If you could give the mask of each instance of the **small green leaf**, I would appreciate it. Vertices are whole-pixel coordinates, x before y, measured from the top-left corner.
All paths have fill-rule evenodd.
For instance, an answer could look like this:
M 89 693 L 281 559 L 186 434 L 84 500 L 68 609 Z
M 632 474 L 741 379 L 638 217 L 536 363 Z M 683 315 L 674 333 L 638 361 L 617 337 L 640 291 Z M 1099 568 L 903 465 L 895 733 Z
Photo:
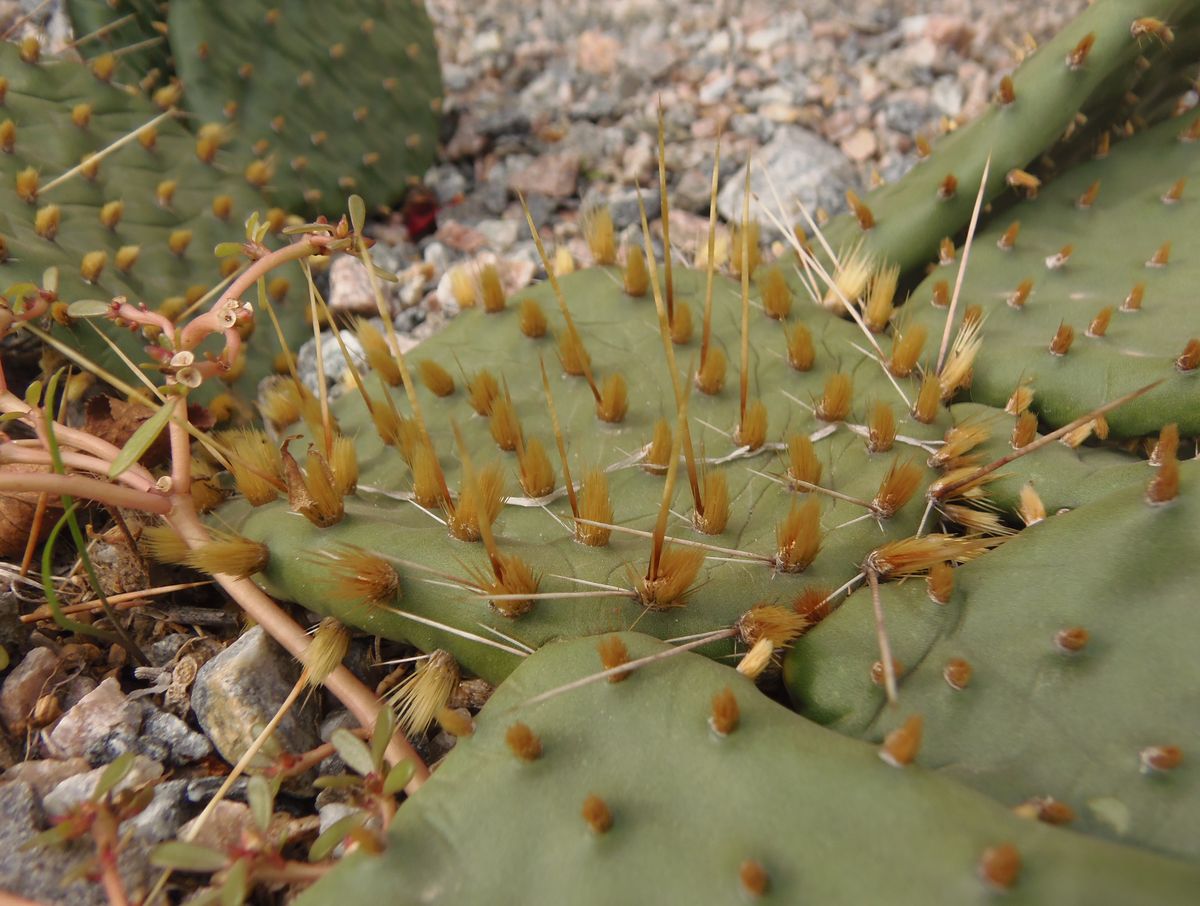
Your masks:
M 112 790 L 128 775 L 134 764 L 135 752 L 128 751 L 118 757 L 107 766 L 100 776 L 90 798 L 94 802 L 102 799 Z
M 24 413 L 15 411 L 0 414 L 0 423 L 6 422 L 18 419 L 22 417 Z
M 67 312 L 71 318 L 91 318 L 104 316 L 109 312 L 112 306 L 111 302 L 95 299 L 80 299 L 72 302 L 68 305 Z
M 42 278 L 42 288 L 46 291 L 52 293 L 57 293 L 59 285 L 59 271 L 57 267 L 51 266 L 44 270 Z
M 248 863 L 244 859 L 238 861 L 230 870 L 221 889 L 221 906 L 242 906 L 246 898 L 248 882 Z
M 19 303 L 13 310 L 20 312 L 24 310 L 23 302 L 26 297 L 32 295 L 36 295 L 40 289 L 36 284 L 29 282 L 19 282 L 9 286 L 4 292 L 4 296 Z
M 362 826 L 368 817 L 364 811 L 358 811 L 347 815 L 332 824 L 316 838 L 310 848 L 308 857 L 310 861 L 315 862 L 321 861 L 330 855 L 337 845 L 343 841 L 348 834 Z
M 335 731 L 332 735 L 330 741 L 344 761 L 351 769 L 364 776 L 373 772 L 374 766 L 372 755 L 370 750 L 364 742 L 344 727 Z
M 396 722 L 394 713 L 391 708 L 386 706 L 380 708 L 374 726 L 370 742 L 371 754 L 375 772 L 382 773 L 382 768 L 387 747 L 395 731 Z
M 405 788 L 414 774 L 415 766 L 410 760 L 405 759 L 394 766 L 388 774 L 383 785 L 383 792 L 387 795 L 395 795 Z
M 175 404 L 169 401 L 152 416 L 140 425 L 123 447 L 120 454 L 114 459 L 108 471 L 108 478 L 114 479 L 140 459 L 161 433 L 170 419 Z
M 260 775 L 255 775 L 250 777 L 247 788 L 247 798 L 253 819 L 259 830 L 265 833 L 269 827 L 274 809 L 274 793 L 268 781 Z
M 231 257 L 240 255 L 243 247 L 241 243 L 235 242 L 223 242 L 217 244 L 214 248 L 214 255 L 219 258 Z
M 72 830 L 71 823 L 64 823 L 42 832 L 27 840 L 19 847 L 19 851 L 26 851 L 33 850 L 45 845 L 58 845 L 69 839 Z
M 33 408 L 37 406 L 40 400 L 42 393 L 42 382 L 39 380 L 34 380 L 27 388 L 24 396 L 24 400 L 27 406 Z
M 348 203 L 348 207 L 351 223 L 355 232 L 361 234 L 365 223 L 366 211 L 364 202 L 361 196 L 355 194 L 350 196 Z
M 158 845 L 150 854 L 150 863 L 155 866 L 183 871 L 206 872 L 213 872 L 223 869 L 228 863 L 229 859 L 225 854 L 211 848 L 191 843 L 172 841 Z
M 247 218 L 245 222 L 245 235 L 248 240 L 253 240 L 258 229 L 259 223 L 259 213 L 255 209 Z
M 379 267 L 372 262 L 371 267 L 377 277 L 385 282 L 392 283 L 399 283 L 399 278 L 397 274 Z
M 346 774 L 341 774 L 337 775 L 328 775 L 317 778 L 313 783 L 313 786 L 318 789 L 342 789 L 360 786 L 362 783 L 362 778 L 356 775 Z

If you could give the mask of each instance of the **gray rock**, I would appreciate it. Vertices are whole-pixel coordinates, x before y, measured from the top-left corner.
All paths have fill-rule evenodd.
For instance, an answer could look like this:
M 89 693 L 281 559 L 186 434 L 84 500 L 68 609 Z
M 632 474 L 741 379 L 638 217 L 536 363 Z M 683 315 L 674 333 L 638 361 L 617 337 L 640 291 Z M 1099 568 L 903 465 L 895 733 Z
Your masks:
M 193 804 L 206 803 L 214 796 L 226 779 L 222 776 L 197 778 L 187 781 L 185 795 L 186 801 Z M 232 801 L 245 802 L 247 798 L 247 792 L 249 777 L 243 775 L 234 782 L 223 798 Z
M 239 760 L 286 699 L 299 676 L 299 665 L 266 635 L 261 627 L 255 627 L 203 666 L 198 673 L 192 690 L 192 706 L 199 723 L 220 754 L 232 764 Z M 259 755 L 267 762 L 285 752 L 302 754 L 319 744 L 315 709 L 308 698 L 303 697 L 283 718 Z M 302 781 L 295 786 L 303 788 L 307 785 Z
M 486 237 L 491 248 L 500 251 L 510 248 L 517 240 L 521 232 L 521 225 L 514 220 L 488 219 L 475 224 L 474 228 Z
M 439 164 L 429 169 L 426 173 L 424 179 L 424 184 L 435 192 L 441 205 L 450 204 L 456 196 L 467 191 L 468 187 L 468 180 L 456 166 L 445 164 Z
M 361 808 L 347 803 L 334 801 L 322 806 L 319 811 L 319 832 L 323 833 L 336 822 L 347 816 L 361 812 Z M 331 854 L 335 858 L 341 857 L 345 851 L 345 842 L 343 841 L 336 846 Z M 367 828 L 379 829 L 379 816 L 373 816 L 364 823 Z
M 855 178 L 854 170 L 841 151 L 807 129 L 798 126 L 786 125 L 777 127 L 774 137 L 752 161 L 751 189 L 774 213 L 776 208 L 770 184 L 776 188 L 780 199 L 790 212 L 796 198 L 812 209 L 821 206 L 832 212 L 843 205 L 844 190 Z M 726 220 L 734 222 L 741 220 L 746 167 L 742 167 L 732 178 L 725 182 L 718 199 L 719 212 Z M 751 200 L 751 217 L 762 222 L 764 233 L 774 232 L 758 201 Z M 766 180 L 769 172 L 771 183 Z
M 140 726 L 140 709 L 127 707 L 126 697 L 115 678 L 109 677 L 72 707 L 44 737 L 46 748 L 51 757 L 62 759 L 78 756 L 88 757 L 93 763 L 106 761 L 103 752 L 108 738 L 114 734 L 134 737 Z M 116 754 L 126 751 L 127 747 L 117 749 Z
M 190 729 L 186 723 L 178 717 L 163 711 L 149 704 L 145 704 L 142 722 L 140 751 L 144 754 L 150 754 L 143 746 L 147 741 L 157 742 L 165 746 L 166 752 L 164 759 L 167 763 L 178 766 L 192 763 L 208 756 L 212 750 L 212 745 L 205 736 Z
M 321 339 L 326 380 L 330 390 L 331 399 L 340 395 L 343 383 L 349 376 L 347 364 L 337 340 L 330 332 L 324 332 Z M 320 393 L 317 368 L 316 341 L 311 339 L 302 345 L 297 354 L 297 372 L 300 379 L 314 393 Z M 351 331 L 344 330 L 340 332 L 342 341 L 355 361 L 356 366 L 362 371 L 367 367 L 364 353 L 358 339 Z
M 172 780 L 160 784 L 155 788 L 153 798 L 144 810 L 122 826 L 122 831 L 132 831 L 137 838 L 148 843 L 157 843 L 174 838 L 180 827 L 188 817 L 190 811 L 185 796 L 188 780 Z
M 47 648 L 38 647 L 31 649 L 10 672 L 0 687 L 0 719 L 13 735 L 21 734 L 28 718 L 37 702 L 60 663 L 58 656 Z
M 96 786 L 106 768 L 99 767 L 85 773 L 71 777 L 61 782 L 49 793 L 43 797 L 43 807 L 50 816 L 63 816 L 92 796 Z M 162 765 L 140 755 L 135 755 L 132 767 L 114 788 L 114 792 L 132 789 L 162 777 L 163 770 Z
M 0 785 L 0 851 L 5 855 L 0 860 L 0 890 L 46 904 L 77 904 L 81 906 L 100 906 L 108 901 L 101 886 L 84 881 L 78 881 L 68 886 L 62 885 L 62 879 L 83 860 L 92 857 L 92 847 L 84 842 L 63 846 L 39 846 L 23 850 L 22 846 L 43 829 L 44 815 L 30 786 L 23 782 Z
M 144 649 L 146 656 L 154 667 L 163 667 L 174 659 L 180 648 L 189 640 L 190 636 L 184 633 L 172 633 L 156 641 Z
M 602 187 L 596 187 L 588 192 L 583 201 L 583 209 L 608 204 L 616 230 L 621 231 L 634 224 L 641 224 L 636 189 L 617 189 L 607 192 Z M 661 205 L 659 190 L 657 184 L 652 187 L 647 187 L 642 190 L 642 197 L 646 207 L 648 219 L 652 222 L 657 219 Z

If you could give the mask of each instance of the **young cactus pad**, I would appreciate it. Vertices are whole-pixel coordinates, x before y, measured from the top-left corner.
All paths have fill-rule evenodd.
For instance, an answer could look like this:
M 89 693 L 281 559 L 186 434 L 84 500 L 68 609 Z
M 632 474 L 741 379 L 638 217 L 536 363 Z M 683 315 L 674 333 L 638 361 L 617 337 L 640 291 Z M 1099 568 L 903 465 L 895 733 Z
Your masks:
M 870 602 L 861 591 L 798 643 L 785 659 L 785 678 L 801 712 L 848 734 L 877 740 L 912 711 L 924 716 L 922 763 L 1014 807 L 1036 797 L 1051 796 L 1073 809 L 1079 829 L 1193 860 L 1200 854 L 1200 781 L 1188 757 L 1200 749 L 1200 730 L 1191 715 L 1195 693 L 1195 639 L 1200 629 L 1195 603 L 1195 564 L 1200 556 L 1200 463 L 1186 462 L 1177 467 L 1178 497 L 1155 505 L 1146 496 L 1170 491 L 1170 476 L 1163 466 L 1139 465 L 1137 478 L 1097 500 L 1028 528 L 988 556 L 954 570 L 954 592 L 945 606 L 931 601 L 923 581 L 881 588 L 896 659 L 913 666 L 900 677 L 899 709 L 889 709 L 868 676 L 876 652 L 859 637 L 870 631 Z M 1155 750 L 1185 754 L 1178 767 L 1155 769 Z
M 298 900 L 304 906 L 343 903 L 349 898 L 405 903 L 588 904 L 659 902 L 856 902 L 989 904 L 1004 890 L 1004 903 L 1189 903 L 1200 883 L 1200 871 L 1188 864 L 1065 831 L 1018 815 L 924 766 L 923 754 L 909 767 L 895 768 L 880 758 L 878 749 L 820 728 L 759 694 L 752 683 L 728 668 L 686 652 L 642 668 L 619 683 L 598 682 L 534 703 L 535 697 L 601 670 L 596 637 L 550 644 L 522 664 L 478 715 L 475 735 L 461 740 L 429 783 L 400 809 L 382 855 L 352 854 Z M 619 635 L 631 659 L 670 652 L 670 647 L 640 634 Z M 511 729 L 520 722 L 540 743 L 540 752 L 509 742 Z

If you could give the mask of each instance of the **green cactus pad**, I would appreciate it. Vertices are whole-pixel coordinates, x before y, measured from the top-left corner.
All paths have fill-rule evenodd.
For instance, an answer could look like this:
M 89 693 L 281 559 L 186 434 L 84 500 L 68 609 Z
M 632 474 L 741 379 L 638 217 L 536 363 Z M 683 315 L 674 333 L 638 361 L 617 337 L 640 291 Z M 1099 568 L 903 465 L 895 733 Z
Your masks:
M 908 666 L 900 679 L 899 711 L 888 710 L 868 674 L 877 649 L 863 640 L 872 632 L 870 593 L 857 593 L 789 652 L 784 675 L 801 712 L 849 734 L 877 740 L 905 713 L 920 712 L 926 721 L 922 765 L 971 785 L 1011 806 L 1035 796 L 1051 796 L 1075 810 L 1079 829 L 1192 859 L 1200 855 L 1196 805 L 1200 784 L 1189 756 L 1200 749 L 1200 730 L 1186 716 L 1192 710 L 1196 626 L 1194 564 L 1200 555 L 1197 463 L 1183 463 L 1180 497 L 1163 506 L 1148 505 L 1144 494 L 1155 467 L 1142 464 L 1140 479 L 1095 501 L 1031 527 L 982 559 L 955 569 L 955 593 L 946 607 L 930 602 L 922 582 L 882 586 L 887 625 L 897 659 Z M 1178 746 L 1186 760 L 1170 772 L 1139 771 L 1139 751 L 1153 746 Z M 942 675 L 952 658 L 964 658 L 973 668 L 969 686 L 956 691 Z M 1086 647 L 1069 655 L 1055 643 L 1058 632 L 1081 627 L 1088 633 Z
M 1033 200 L 1024 202 L 976 236 L 958 310 L 982 306 L 984 344 L 976 360 L 970 394 L 973 400 L 1001 407 L 1019 383 L 1028 382 L 1034 392 L 1034 408 L 1047 424 L 1061 426 L 1111 400 L 1160 379 L 1164 382 L 1149 394 L 1107 416 L 1115 437 L 1155 433 L 1164 423 L 1177 422 L 1183 435 L 1200 434 L 1200 367 L 1182 371 L 1177 362 L 1190 340 L 1200 338 L 1200 322 L 1193 305 L 1200 267 L 1189 240 L 1200 227 L 1200 204 L 1187 189 L 1176 202 L 1164 201 L 1179 179 L 1200 180 L 1200 128 L 1195 140 L 1185 140 L 1198 117 L 1194 111 L 1114 146 L 1108 157 L 1070 170 Z M 908 317 L 940 332 L 947 313 L 930 305 L 933 284 L 948 277 L 940 269 L 917 289 L 906 306 Z M 1061 324 L 1073 329 L 1074 338 L 1066 354 L 1056 355 L 1049 348 Z M 1012 249 L 1000 249 L 996 242 L 1014 219 L 1020 221 L 1020 232 Z M 1102 309 L 1109 309 L 1110 320 L 1102 336 L 1088 336 L 1089 326 Z M 1023 306 L 1015 309 L 1008 300 L 1024 280 L 1033 282 Z M 1080 209 L 1077 202 L 1097 180 L 1101 188 L 1089 208 Z M 1161 267 L 1146 264 L 1167 243 L 1172 243 L 1168 263 Z M 1055 269 L 1047 265 L 1067 245 L 1074 247 L 1065 263 Z M 1140 286 L 1141 302 L 1126 300 Z M 1124 310 L 1139 303 L 1141 310 Z
M 435 156 L 442 88 L 433 30 L 421 4 L 412 0 L 381 0 L 332 5 L 311 0 L 276 5 L 259 2 L 215 5 L 205 0 L 171 0 L 169 22 L 176 64 L 187 89 L 188 105 L 202 120 L 229 125 L 234 132 L 243 166 L 266 165 L 273 173 L 267 187 L 276 203 L 290 210 L 337 211 L 348 194 L 358 193 L 377 205 L 397 201 L 411 181 L 423 175 Z
M 600 670 L 596 638 L 552 644 L 527 660 L 497 692 L 478 717 L 475 735 L 460 741 L 427 786 L 401 807 L 382 856 L 351 855 L 299 900 L 305 906 L 339 903 L 352 896 L 398 903 L 485 902 L 497 904 L 687 902 L 806 902 L 993 903 L 999 891 L 981 878 L 978 866 L 985 850 L 1007 843 L 1015 847 L 1022 867 L 1005 903 L 1190 903 L 1200 879 L 1196 867 L 1081 836 L 1021 817 L 921 765 L 893 768 L 873 748 L 822 729 L 768 700 L 732 670 L 686 652 L 643 668 L 616 685 L 600 681 L 535 704 L 525 704 L 535 696 Z M 738 711 L 737 727 L 720 738 L 709 725 L 713 697 L 730 690 Z M 523 762 L 505 742 L 517 721 L 527 725 L 541 742 L 540 758 Z M 602 800 L 612 819 L 606 833 L 595 833 L 580 812 L 589 794 Z M 668 645 L 628 632 L 620 636 L 632 658 L 667 652 Z
M 949 421 L 944 408 L 932 426 L 915 422 L 878 364 L 854 347 L 866 344 L 858 328 L 816 306 L 796 306 L 792 317 L 811 331 L 816 355 L 812 371 L 799 373 L 786 363 L 783 327 L 754 307 L 750 313 L 751 398 L 761 396 L 768 412 L 767 449 L 721 462 L 737 449 L 729 435 L 739 417 L 738 373 L 741 302 L 736 284 L 718 277 L 712 334 L 731 362 L 724 388 L 716 397 L 693 391 L 688 414 L 695 445 L 728 480 L 731 516 L 723 534 L 702 535 L 689 524 L 694 508 L 681 465 L 667 535 L 774 558 L 777 525 L 809 496 L 819 501 L 824 538 L 817 560 L 803 573 L 783 573 L 762 560 L 737 560 L 737 554 L 711 550 L 682 607 L 647 612 L 636 599 L 618 596 L 537 601 L 531 612 L 514 619 L 499 615 L 480 597 L 444 586 L 446 577 L 467 578 L 471 569 L 487 567 L 482 546 L 453 540 L 435 516 L 395 496 L 412 490 L 410 471 L 397 451 L 381 443 L 358 395 L 350 391 L 334 408 L 343 433 L 356 438 L 361 472 L 358 498 L 348 501 L 345 521 L 323 530 L 288 512 L 283 501 L 226 517 L 274 551 L 264 578 L 269 591 L 373 632 L 449 649 L 470 669 L 493 681 L 509 673 L 518 658 L 420 625 L 391 611 L 337 600 L 327 588 L 328 563 L 312 554 L 351 544 L 422 563 L 442 576 L 405 571 L 401 609 L 478 635 L 484 625 L 536 648 L 554 638 L 628 628 L 668 638 L 727 627 L 757 602 L 789 604 L 809 586 L 839 587 L 854 575 L 862 558 L 876 545 L 913 534 L 925 506 L 919 489 L 895 516 L 876 523 L 860 506 L 823 495 L 801 495 L 752 471 L 784 475 L 780 441 L 794 433 L 817 435 L 816 453 L 823 466 L 822 487 L 871 501 L 893 462 L 914 461 L 923 488 L 937 473 L 923 465 L 932 447 L 918 445 L 941 437 Z M 544 507 L 509 502 L 495 528 L 500 550 L 522 556 L 542 577 L 540 592 L 585 592 L 584 580 L 629 589 L 647 571 L 651 540 L 616 532 L 603 548 L 575 542 L 538 367 L 544 358 L 564 431 L 573 481 L 581 482 L 587 467 L 614 468 L 609 475 L 615 523 L 648 532 L 653 529 L 664 487 L 664 475 L 647 473 L 637 459 L 660 417 L 674 422 L 675 401 L 651 299 L 626 296 L 616 270 L 596 267 L 561 280 L 599 383 L 618 370 L 629 385 L 629 411 L 623 422 L 612 426 L 598 420 L 585 379 L 562 374 L 551 334 L 533 341 L 520 333 L 516 299 L 500 314 L 468 311 L 408 355 L 411 369 L 424 359 L 456 372 L 456 359 L 471 374 L 483 366 L 508 383 L 527 441 L 536 437 L 550 453 L 560 496 Z M 451 490 L 458 491 L 461 473 L 449 423 L 460 425 L 476 468 L 498 460 L 507 476 L 507 495 L 520 496 L 514 454 L 499 452 L 486 419 L 473 414 L 459 380 L 456 393 L 441 399 L 420 386 L 419 398 Z M 839 369 L 854 379 L 849 423 L 826 424 L 806 408 Z M 900 437 L 891 452 L 869 454 L 860 431 L 873 401 L 892 402 Z M 681 369 L 697 358 L 705 277 L 701 272 L 675 271 L 676 298 L 696 311 L 696 337 L 675 349 Z M 548 285 L 521 294 L 540 303 L 557 331 L 562 326 Z M 917 396 L 913 379 L 900 379 L 910 400 Z M 399 408 L 408 411 L 402 392 L 392 390 Z M 370 377 L 371 393 L 381 399 L 378 380 Z M 709 649 L 716 655 L 730 652 L 727 644 Z

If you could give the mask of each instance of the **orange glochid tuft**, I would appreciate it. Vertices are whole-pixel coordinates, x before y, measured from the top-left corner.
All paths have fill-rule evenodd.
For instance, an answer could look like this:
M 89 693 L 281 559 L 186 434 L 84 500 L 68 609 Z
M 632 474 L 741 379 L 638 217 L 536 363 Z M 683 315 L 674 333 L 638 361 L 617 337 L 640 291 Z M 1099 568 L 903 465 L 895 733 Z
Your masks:
M 704 473 L 702 487 L 703 491 L 702 496 L 704 511 L 702 515 L 698 512 L 693 514 L 693 524 L 696 529 L 704 534 L 715 535 L 721 534 L 727 525 L 730 513 L 730 504 L 727 480 L 724 472 L 710 470 Z
M 904 767 L 912 763 L 919 751 L 922 738 L 923 721 L 920 715 L 909 715 L 903 725 L 887 734 L 879 753 L 883 760 L 895 767 Z
M 871 504 L 872 509 L 879 518 L 889 518 L 893 516 L 911 500 L 923 479 L 923 471 L 915 461 L 910 460 L 900 463 L 897 458 L 892 464 L 882 481 Z
M 697 373 L 695 379 L 696 387 L 702 392 L 710 396 L 719 393 L 724 384 L 727 362 L 726 356 L 722 348 L 714 345 L 709 347 L 703 363 Z
M 672 435 L 670 423 L 664 418 L 659 418 L 655 424 L 651 442 L 647 447 L 642 462 L 645 469 L 654 473 L 665 472 L 669 464 L 672 450 Z
M 814 415 L 821 420 L 829 422 L 837 422 L 844 421 L 850 414 L 852 400 L 853 386 L 851 376 L 843 372 L 835 372 L 826 381 L 822 397 L 817 402 Z
M 693 335 L 693 320 L 690 306 L 684 301 L 676 299 L 674 303 L 672 320 L 670 326 L 670 334 L 672 342 L 677 345 L 685 345 L 690 341 Z
M 531 438 L 528 442 L 520 445 L 517 450 L 518 460 L 518 475 L 522 488 L 529 497 L 536 499 L 549 495 L 555 488 L 555 474 L 546 450 L 539 439 Z
M 607 475 L 603 469 L 595 467 L 586 471 L 579 495 L 579 516 L 590 521 L 611 524 L 613 520 L 613 511 Z M 611 528 L 580 522 L 576 522 L 575 539 L 586 546 L 601 547 L 607 545 L 611 534 Z
M 787 516 L 777 526 L 777 550 L 775 564 L 780 572 L 802 572 L 810 565 L 819 552 L 822 541 L 820 522 L 820 503 L 815 497 L 810 497 L 800 504 L 793 503 Z
M 542 754 L 542 744 L 540 739 L 524 722 L 518 722 L 511 725 L 507 730 L 505 736 L 505 742 L 512 753 L 521 761 L 530 762 L 536 761 Z
M 630 659 L 627 647 L 622 639 L 617 635 L 608 635 L 601 638 L 597 644 L 597 648 L 602 666 L 605 671 L 612 670 L 628 663 Z M 608 677 L 608 683 L 617 683 L 626 679 L 631 675 L 631 671 L 620 671 Z
M 813 443 L 807 435 L 795 434 L 788 438 L 788 462 L 787 475 L 790 480 L 797 483 L 795 489 L 803 493 L 810 489 L 805 485 L 819 485 L 822 473 L 822 464 L 817 456 Z
M 455 392 L 455 381 L 448 371 L 434 361 L 426 359 L 418 363 L 419 374 L 423 384 L 438 397 L 447 397 Z
M 506 452 L 516 451 L 522 435 L 520 423 L 514 404 L 509 394 L 506 390 L 493 400 L 490 418 L 490 430 L 493 438 L 499 447 Z
M 890 405 L 881 401 L 873 404 L 868 419 L 867 449 L 871 453 L 887 452 L 892 449 L 896 435 L 896 424 L 894 412 Z
M 961 658 L 952 658 L 946 664 L 943 671 L 943 677 L 946 683 L 954 690 L 961 691 L 969 685 L 973 671 L 970 663 Z
M 1157 460 L 1157 472 L 1146 489 L 1145 500 L 1152 505 L 1163 505 L 1173 500 L 1178 496 L 1180 485 L 1180 478 L 1178 454 L 1178 429 L 1176 424 L 1172 423 L 1163 427 L 1154 453 Z
M 1074 339 L 1074 329 L 1069 325 L 1064 322 L 1061 322 L 1049 346 L 1049 351 L 1052 355 L 1059 356 L 1065 356 L 1069 351 Z
M 638 246 L 631 246 L 626 251 L 623 278 L 623 287 L 626 294 L 636 297 L 644 297 L 649 288 L 649 274 L 644 254 Z
M 759 861 L 752 859 L 745 859 L 739 867 L 739 878 L 743 891 L 749 896 L 755 899 L 765 896 L 770 888 L 770 878 L 765 868 Z
M 726 737 L 737 729 L 741 717 L 737 700 L 729 686 L 725 688 L 713 697 L 711 705 L 711 712 L 708 722 L 711 729 L 719 737 Z
M 736 427 L 734 434 L 734 439 L 737 444 L 750 450 L 757 450 L 766 442 L 768 423 L 768 414 L 765 404 L 760 400 L 753 400 L 748 403 L 743 417 Z
M 601 388 L 600 399 L 596 401 L 596 411 L 598 418 L 607 423 L 618 423 L 624 420 L 628 410 L 628 391 L 626 382 L 622 374 L 614 372 L 606 377 Z
M 893 336 L 892 351 L 887 367 L 895 377 L 907 377 L 914 371 L 927 339 L 927 331 L 923 324 L 912 324 L 904 329 L 896 331 Z
M 481 268 L 479 275 L 479 296 L 482 307 L 486 313 L 498 313 L 504 311 L 506 307 L 506 298 L 501 279 L 495 265 L 489 264 Z
M 1101 309 L 1091 321 L 1086 332 L 1087 336 L 1095 338 L 1103 337 L 1106 333 L 1114 310 L 1110 305 Z
M 584 801 L 581 812 L 583 818 L 593 833 L 600 835 L 606 833 L 611 827 L 613 823 L 613 816 L 608 806 L 600 797 L 593 793 L 588 795 Z
M 776 320 L 786 320 L 790 314 L 793 300 L 791 291 L 780 267 L 775 264 L 765 269 L 757 281 L 763 307 L 765 314 L 770 318 Z
M 803 324 L 798 322 L 791 325 L 785 325 L 784 330 L 788 364 L 794 369 L 798 371 L 806 372 L 812 369 L 815 358 L 815 349 L 810 330 Z
M 862 231 L 870 231 L 875 225 L 875 219 L 872 211 L 853 190 L 846 190 L 845 197 L 848 205 L 851 209 Z
M 870 677 L 872 684 L 878 687 L 884 687 L 886 683 L 886 672 L 884 664 L 881 660 L 877 660 L 872 663 L 870 670 Z M 905 671 L 905 665 L 899 660 L 893 659 L 892 664 L 894 674 L 897 680 L 901 678 Z
M 693 547 L 669 546 L 663 549 L 660 559 L 658 575 L 650 579 L 642 578 L 638 581 L 639 598 L 643 606 L 651 610 L 662 610 L 684 606 L 687 592 L 692 585 L 705 559 L 704 551 Z
M 978 865 L 978 871 L 980 878 L 993 888 L 1000 890 L 1010 890 L 1017 882 L 1021 869 L 1021 860 L 1019 852 L 1012 843 L 1004 843 L 986 849 L 982 855 Z
M 545 335 L 548 326 L 545 314 L 538 302 L 530 298 L 525 298 L 520 301 L 519 312 L 519 324 L 522 334 L 527 337 L 536 339 Z
M 948 604 L 953 593 L 954 583 L 954 575 L 952 565 L 947 562 L 939 562 L 931 566 L 926 578 L 927 591 L 928 595 L 933 602 L 943 605 Z

